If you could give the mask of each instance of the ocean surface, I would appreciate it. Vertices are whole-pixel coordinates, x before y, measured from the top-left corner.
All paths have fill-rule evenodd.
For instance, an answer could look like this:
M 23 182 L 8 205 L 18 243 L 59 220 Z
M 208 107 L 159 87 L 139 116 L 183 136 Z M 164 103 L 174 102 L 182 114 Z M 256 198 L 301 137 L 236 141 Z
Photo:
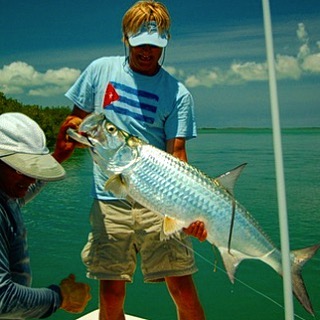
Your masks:
M 89 222 L 88 215 L 91 204 L 90 192 L 91 184 L 91 160 L 87 150 L 77 150 L 73 157 L 64 164 L 68 177 L 63 181 L 48 184 L 41 194 L 24 208 L 24 214 L 28 230 L 29 247 L 33 272 L 33 287 L 40 287 L 59 282 L 70 273 L 74 273 L 78 280 L 85 281 L 91 285 L 92 298 L 84 314 L 98 307 L 98 282 L 87 278 L 80 257 L 80 252 L 86 241 L 89 230 Z M 244 205 L 274 242 L 276 246 L 280 246 L 273 140 L 271 130 L 256 129 L 207 129 L 200 132 L 197 138 L 187 143 L 189 162 L 211 176 L 215 177 L 242 163 L 248 163 L 237 183 L 235 190 L 236 198 Z M 194 247 L 199 271 L 193 276 L 206 313 L 207 320 L 271 320 L 284 319 L 282 279 L 273 269 L 259 261 L 247 260 L 241 263 L 237 271 L 235 284 L 231 284 L 227 276 L 217 249 L 213 250 L 209 242 L 199 243 L 195 238 Z M 286 196 L 291 250 L 313 245 L 320 242 L 320 184 L 320 129 L 291 129 L 283 131 L 282 135 Z M 144 284 L 138 266 L 133 284 L 127 284 L 126 313 L 148 319 L 161 320 L 176 319 L 174 306 L 164 284 Z M 315 311 L 320 315 L 320 251 L 304 266 L 303 275 Z M 314 319 L 298 304 L 294 297 L 296 319 Z M 79 317 L 59 311 L 49 319 L 64 320 L 75 319 Z

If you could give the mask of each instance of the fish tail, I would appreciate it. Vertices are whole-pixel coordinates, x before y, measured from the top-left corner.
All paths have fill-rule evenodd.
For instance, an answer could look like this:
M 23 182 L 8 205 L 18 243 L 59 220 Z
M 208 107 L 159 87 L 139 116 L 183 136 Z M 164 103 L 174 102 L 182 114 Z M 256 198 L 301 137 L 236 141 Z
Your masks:
M 303 265 L 310 259 L 315 255 L 320 246 L 319 244 L 313 246 L 298 250 L 295 250 L 291 252 L 293 256 L 293 262 L 291 267 L 292 277 L 292 285 L 294 294 L 298 300 L 306 310 L 308 312 L 314 316 L 314 311 L 308 294 L 301 273 Z

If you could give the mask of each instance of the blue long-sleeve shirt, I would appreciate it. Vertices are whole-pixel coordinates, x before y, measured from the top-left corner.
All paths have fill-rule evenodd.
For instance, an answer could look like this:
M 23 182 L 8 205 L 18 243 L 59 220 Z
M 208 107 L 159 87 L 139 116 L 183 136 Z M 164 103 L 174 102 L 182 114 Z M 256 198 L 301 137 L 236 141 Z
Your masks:
M 52 286 L 48 288 L 31 288 L 31 277 L 30 262 L 27 243 L 26 230 L 23 220 L 20 208 L 25 202 L 10 198 L 0 191 L 0 319 L 16 319 L 43 318 L 49 316 L 59 308 L 61 304 L 61 295 L 57 286 Z M 27 198 L 31 195 L 36 194 L 42 186 L 41 183 L 32 187 Z

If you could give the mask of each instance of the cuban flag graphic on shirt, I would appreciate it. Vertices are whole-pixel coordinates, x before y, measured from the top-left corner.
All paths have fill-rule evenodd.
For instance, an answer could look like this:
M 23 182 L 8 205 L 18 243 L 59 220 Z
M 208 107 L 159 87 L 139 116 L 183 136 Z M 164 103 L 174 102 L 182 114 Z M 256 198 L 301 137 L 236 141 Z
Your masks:
M 153 93 L 141 90 L 124 85 L 120 83 L 114 82 L 109 82 L 106 88 L 103 103 L 103 109 L 107 108 L 114 111 L 115 113 L 125 115 L 146 123 L 153 124 L 155 119 L 155 115 L 157 110 L 157 104 L 159 100 L 159 97 Z

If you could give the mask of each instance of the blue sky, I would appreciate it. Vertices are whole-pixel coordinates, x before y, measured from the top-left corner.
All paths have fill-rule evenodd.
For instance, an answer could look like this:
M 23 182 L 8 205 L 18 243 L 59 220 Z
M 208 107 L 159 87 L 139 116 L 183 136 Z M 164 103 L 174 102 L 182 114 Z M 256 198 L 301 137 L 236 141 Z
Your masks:
M 204 127 L 271 127 L 271 122 L 262 5 L 261 0 L 227 0 L 223 1 L 209 0 L 196 1 L 180 0 L 163 0 L 172 16 L 171 40 L 166 51 L 164 67 L 185 84 L 194 96 L 198 126 Z M 124 55 L 124 49 L 121 39 L 121 20 L 124 13 L 135 1 L 123 0 L 119 1 L 103 0 L 62 0 L 0 0 L 2 11 L 0 22 L 0 90 L 10 97 L 27 104 L 38 104 L 44 106 L 72 105 L 64 96 L 65 92 L 89 63 L 98 57 L 112 55 Z M 283 127 L 304 126 L 320 126 L 320 0 L 270 0 L 273 32 L 281 124 Z

